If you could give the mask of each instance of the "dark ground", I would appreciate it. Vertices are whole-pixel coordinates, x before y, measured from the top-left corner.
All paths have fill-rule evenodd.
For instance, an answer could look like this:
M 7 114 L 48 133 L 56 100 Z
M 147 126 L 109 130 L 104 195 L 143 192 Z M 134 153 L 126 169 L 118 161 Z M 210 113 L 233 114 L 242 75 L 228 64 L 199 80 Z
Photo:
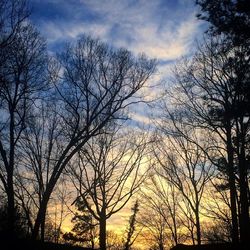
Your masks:
M 92 250 L 89 248 L 78 247 L 72 246 L 45 242 L 26 240 L 22 240 L 18 239 L 10 241 L 10 240 L 0 238 L 0 249 L 3 250 Z M 206 244 L 199 246 L 195 245 L 197 246 L 186 245 L 180 244 L 170 249 L 173 250 L 246 250 L 250 249 L 250 245 L 243 246 L 238 244 L 234 245 L 230 243 L 226 243 L 224 244 Z
M 78 247 L 66 245 L 58 244 L 53 243 L 36 241 L 26 240 L 12 240 L 12 241 L 1 239 L 0 242 L 0 249 L 3 250 L 90 250 L 92 249 L 86 248 Z
M 250 245 L 245 245 L 245 246 L 238 244 L 224 243 L 222 244 L 206 244 L 198 246 L 197 245 L 193 246 L 180 244 L 170 249 L 173 250 L 246 250 L 250 249 Z

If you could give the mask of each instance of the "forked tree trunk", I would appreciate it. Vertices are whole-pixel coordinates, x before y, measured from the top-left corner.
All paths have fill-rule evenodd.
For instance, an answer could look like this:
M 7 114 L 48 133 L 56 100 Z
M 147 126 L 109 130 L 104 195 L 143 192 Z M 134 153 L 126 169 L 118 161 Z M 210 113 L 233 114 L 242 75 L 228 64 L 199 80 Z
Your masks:
M 44 229 L 46 213 L 48 201 L 49 201 L 50 193 L 48 190 L 47 192 L 45 192 L 43 199 L 41 203 L 41 205 L 37 214 L 33 231 L 32 235 L 32 239 L 38 239 L 39 233 L 40 228 L 41 230 L 41 240 L 45 239 L 44 238 Z

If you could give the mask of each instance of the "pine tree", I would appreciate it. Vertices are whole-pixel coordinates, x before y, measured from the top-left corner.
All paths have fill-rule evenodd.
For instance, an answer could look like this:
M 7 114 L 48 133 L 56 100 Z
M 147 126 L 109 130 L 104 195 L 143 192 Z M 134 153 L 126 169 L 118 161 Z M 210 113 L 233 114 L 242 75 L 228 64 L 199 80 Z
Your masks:
M 139 203 L 137 199 L 133 207 L 131 208 L 132 214 L 129 219 L 129 223 L 128 227 L 126 231 L 127 235 L 124 246 L 124 250 L 130 250 L 136 238 L 135 236 L 136 224 L 136 217 L 139 210 Z

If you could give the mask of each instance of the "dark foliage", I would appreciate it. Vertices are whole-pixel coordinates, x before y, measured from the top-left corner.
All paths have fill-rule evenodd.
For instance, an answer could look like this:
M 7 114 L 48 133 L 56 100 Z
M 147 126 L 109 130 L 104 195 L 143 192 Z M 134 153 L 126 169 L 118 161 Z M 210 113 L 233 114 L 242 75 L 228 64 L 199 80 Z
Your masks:
M 74 225 L 72 229 L 72 232 L 68 232 L 63 235 L 64 240 L 65 240 L 71 244 L 76 245 L 81 245 L 85 243 L 89 245 L 90 246 L 91 244 L 91 249 L 95 248 L 94 247 L 95 235 L 95 229 L 97 225 L 93 217 L 88 210 L 85 203 L 79 198 L 80 199 L 77 199 L 75 203 L 77 210 L 76 214 L 74 216 L 71 221 Z
M 250 7 L 249 0 L 236 0 L 238 1 L 232 0 L 196 0 L 196 2 L 201 8 L 201 12 L 197 15 L 200 19 L 208 21 L 211 25 L 210 30 L 218 34 L 223 33 L 233 38 L 234 42 L 237 44 L 242 42 L 250 38 Z
M 191 249 L 198 250 L 235 250 L 246 249 L 248 248 L 244 248 L 242 245 L 238 244 L 224 243 L 222 244 L 206 244 L 198 246 L 199 245 L 189 245 L 179 244 L 170 249 L 173 250 L 193 250 Z
M 15 235 L 19 238 L 24 238 L 28 236 L 28 229 L 26 219 L 23 212 L 22 211 L 19 207 L 15 207 L 15 211 L 14 215 L 15 215 L 14 221 L 14 225 Z M 5 204 L 0 207 L 0 237 L 8 239 L 8 218 L 7 213 L 8 215 L 7 208 L 7 204 Z
M 131 208 L 132 214 L 129 219 L 129 223 L 128 227 L 126 231 L 127 235 L 125 242 L 124 250 L 129 250 L 133 244 L 136 238 L 133 238 L 136 236 L 134 236 L 136 228 L 136 218 L 137 214 L 139 211 L 139 203 L 137 199 L 133 207 Z
M 29 250 L 92 250 L 89 248 L 87 248 L 72 246 L 47 242 L 36 241 L 28 240 L 24 240 L 6 241 L 5 239 L 1 239 L 1 236 L 0 238 L 1 245 L 1 250 L 18 250 L 22 249 Z

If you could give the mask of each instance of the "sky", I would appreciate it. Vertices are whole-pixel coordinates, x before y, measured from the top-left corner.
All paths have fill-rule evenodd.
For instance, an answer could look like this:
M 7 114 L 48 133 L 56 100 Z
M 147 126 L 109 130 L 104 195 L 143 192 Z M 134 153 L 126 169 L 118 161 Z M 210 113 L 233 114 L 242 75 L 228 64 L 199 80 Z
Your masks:
M 184 56 L 189 56 L 193 51 L 195 41 L 200 38 L 205 26 L 202 21 L 197 20 L 196 15 L 198 8 L 195 4 L 195 0 L 31 0 L 32 15 L 31 16 L 32 21 L 47 41 L 49 52 L 54 53 L 60 51 L 67 42 L 72 42 L 84 34 L 90 35 L 95 38 L 98 38 L 117 48 L 123 47 L 131 51 L 136 55 L 144 52 L 148 57 L 157 59 L 158 62 L 157 73 L 152 79 L 155 83 L 169 76 L 171 67 L 177 60 Z M 133 113 L 134 119 L 140 123 L 145 122 L 149 122 L 143 108 Z M 150 95 L 157 95 L 156 91 Z
M 31 0 L 32 13 L 31 19 L 38 29 L 47 40 L 50 51 L 58 51 L 65 42 L 74 40 L 83 34 L 87 34 L 100 39 L 116 47 L 124 47 L 135 53 L 145 53 L 152 58 L 156 58 L 162 63 L 170 62 L 179 58 L 184 55 L 188 55 L 195 39 L 199 36 L 203 27 L 202 22 L 197 20 L 195 16 L 197 9 L 193 0 Z
M 195 41 L 201 38 L 206 26 L 202 21 L 197 20 L 196 15 L 199 9 L 195 5 L 195 0 L 30 0 L 32 11 L 31 20 L 47 41 L 48 48 L 51 53 L 59 52 L 67 42 L 72 42 L 82 35 L 86 34 L 99 39 L 117 48 L 123 47 L 129 50 L 135 54 L 145 53 L 148 57 L 157 59 L 158 63 L 158 70 L 152 81 L 161 81 L 169 76 L 171 66 L 178 60 L 184 56 L 189 56 L 193 53 Z M 146 122 L 146 112 L 142 109 L 134 112 L 134 120 L 141 122 Z M 119 223 L 120 214 L 113 217 L 113 222 Z

